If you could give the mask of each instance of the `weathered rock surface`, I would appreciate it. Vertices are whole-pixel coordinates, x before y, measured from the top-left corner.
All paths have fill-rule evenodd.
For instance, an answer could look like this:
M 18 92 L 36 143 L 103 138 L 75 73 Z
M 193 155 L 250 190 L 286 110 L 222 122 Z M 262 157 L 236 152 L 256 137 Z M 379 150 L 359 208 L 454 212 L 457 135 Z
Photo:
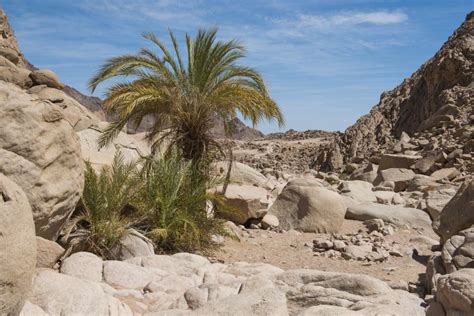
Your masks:
M 441 213 L 438 220 L 433 223 L 434 230 L 441 236 L 442 243 L 443 242 L 459 231 L 468 228 L 474 224 L 474 179 L 468 179 L 463 184 L 456 194 L 448 203 L 444 208 Z
M 464 269 L 439 277 L 437 284 L 437 299 L 441 304 L 448 315 L 455 315 L 466 316 L 474 314 L 474 269 Z
M 137 257 L 149 256 L 154 255 L 154 247 L 152 241 L 140 233 L 133 229 L 129 229 L 125 235 L 120 239 L 115 249 L 110 250 L 114 253 L 114 258 L 121 260 L 125 260 L 130 258 Z
M 59 79 L 55 73 L 50 70 L 46 69 L 43 69 L 39 70 L 35 70 L 31 72 L 30 76 L 32 80 L 34 85 L 45 85 L 48 87 L 58 89 L 62 89 L 64 86 L 60 83 Z
M 231 171 L 230 180 L 231 183 L 243 185 L 252 185 L 268 189 L 272 189 L 273 187 L 269 179 L 262 174 L 256 170 L 245 164 L 238 162 L 233 162 Z M 222 178 L 226 176 L 228 168 L 228 162 L 223 161 L 213 164 L 213 174 Z
M 415 177 L 415 173 L 410 169 L 392 168 L 389 169 L 381 170 L 374 181 L 374 185 L 379 185 L 390 182 L 394 184 L 394 191 L 397 192 L 405 190 L 408 186 L 409 182 Z
M 2 35 L 0 38 L 0 55 L 7 59 L 12 63 L 20 67 L 29 68 L 30 64 L 26 60 L 24 56 L 21 52 L 18 45 L 14 32 L 9 23 L 9 20 L 5 13 L 0 8 L 0 24 L 2 28 Z
M 25 194 L 19 186 L 7 177 L 0 173 L 0 272 L 0 314 L 5 315 L 15 315 L 19 313 L 30 291 L 36 260 L 36 246 L 34 225 L 32 213 L 31 209 Z
M 397 154 L 386 154 L 381 157 L 379 166 L 379 170 L 383 170 L 391 168 L 397 168 L 408 169 L 418 160 L 422 158 L 421 156 L 417 156 Z
M 37 236 L 36 238 L 37 250 L 37 255 L 36 268 L 47 268 L 52 269 L 56 264 L 65 251 L 65 249 L 57 243 L 53 241 L 45 239 L 41 237 Z
M 33 211 L 37 235 L 49 239 L 55 239 L 64 223 L 74 209 L 81 193 L 84 181 L 83 174 L 83 164 L 78 139 L 70 125 L 65 121 L 60 109 L 53 104 L 38 100 L 11 84 L 0 82 L 0 123 L 3 131 L 0 136 L 0 171 L 17 183 L 26 193 Z
M 103 129 L 108 124 L 100 123 L 99 126 L 92 126 L 77 133 L 79 137 L 84 160 L 89 161 L 94 168 L 99 168 L 105 165 L 111 165 L 117 152 L 120 152 L 126 162 L 131 162 L 149 155 L 150 151 L 149 147 L 146 144 L 138 135 L 128 135 L 124 133 L 121 133 L 107 146 L 100 149 L 98 145 L 98 141 Z
M 303 178 L 290 181 L 269 210 L 269 214 L 276 216 L 279 219 L 280 227 L 286 230 L 294 229 L 309 232 L 336 232 L 340 229 L 345 213 L 345 205 L 340 195 L 325 188 L 317 181 Z
M 238 224 L 245 224 L 248 220 L 253 218 L 256 219 L 262 218 L 266 215 L 269 201 L 268 200 L 268 194 L 266 190 L 262 188 L 249 185 L 245 185 L 229 184 L 224 196 L 227 204 L 230 209 L 222 214 L 223 217 Z M 220 185 L 216 190 L 221 193 L 222 187 Z
M 357 180 L 351 181 L 345 181 L 340 184 L 338 188 L 340 191 L 341 195 L 349 197 L 357 201 L 364 202 L 377 202 L 377 197 L 373 190 L 373 185 L 365 181 Z
M 171 256 L 153 256 L 129 259 L 125 262 L 115 261 L 104 261 L 103 281 L 93 282 L 50 270 L 38 270 L 35 278 L 33 293 L 23 311 L 23 316 L 33 312 L 57 315 L 81 314 L 132 315 L 130 314 L 162 315 L 286 315 L 311 312 L 309 308 L 317 311 L 316 306 L 336 306 L 341 314 L 353 312 L 357 315 L 377 315 L 387 309 L 395 315 L 423 315 L 422 300 L 404 291 L 393 290 L 384 282 L 365 275 L 329 272 L 305 269 L 284 271 L 268 264 L 240 262 L 228 265 L 210 262 L 205 258 L 191 254 L 181 253 Z
M 130 308 L 125 304 L 113 297 L 113 288 L 111 293 L 106 293 L 100 283 L 80 279 L 50 270 L 38 270 L 34 279 L 32 295 L 29 297 L 29 301 L 40 308 L 49 315 L 132 315 Z
M 60 268 L 61 273 L 75 277 L 81 279 L 97 282 L 102 282 L 103 264 L 102 259 L 95 255 L 91 253 L 87 252 L 78 252 L 73 254 L 69 257 L 65 259 Z
M 460 269 L 469 268 L 474 268 L 474 227 L 461 231 L 454 235 L 449 238 L 443 245 L 441 255 L 445 271 L 449 273 L 456 271 Z
M 431 220 L 428 214 L 418 209 L 404 207 L 392 205 L 385 205 L 374 203 L 364 203 L 357 205 L 348 207 L 346 214 L 347 219 L 361 220 L 376 219 L 381 219 L 386 222 L 392 223 L 396 225 L 431 230 Z

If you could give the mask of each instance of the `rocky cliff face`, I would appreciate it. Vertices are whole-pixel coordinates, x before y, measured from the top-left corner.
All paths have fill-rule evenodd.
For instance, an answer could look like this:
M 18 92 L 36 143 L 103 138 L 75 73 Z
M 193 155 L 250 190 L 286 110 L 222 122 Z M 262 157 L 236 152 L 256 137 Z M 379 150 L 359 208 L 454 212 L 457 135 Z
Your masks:
M 2 56 L 14 64 L 20 67 L 28 68 L 31 66 L 20 51 L 18 44 L 8 20 L 8 18 L 4 12 L 0 8 L 0 56 Z
M 396 88 L 381 95 L 380 102 L 367 115 L 363 116 L 342 135 L 343 149 L 346 159 L 368 156 L 373 152 L 391 145 L 404 131 L 410 135 L 440 126 L 441 122 L 455 122 L 462 125 L 469 123 L 469 116 L 473 114 L 474 98 L 474 11 L 467 15 L 465 21 L 454 33 L 435 55 L 418 69 L 410 78 L 406 79 Z

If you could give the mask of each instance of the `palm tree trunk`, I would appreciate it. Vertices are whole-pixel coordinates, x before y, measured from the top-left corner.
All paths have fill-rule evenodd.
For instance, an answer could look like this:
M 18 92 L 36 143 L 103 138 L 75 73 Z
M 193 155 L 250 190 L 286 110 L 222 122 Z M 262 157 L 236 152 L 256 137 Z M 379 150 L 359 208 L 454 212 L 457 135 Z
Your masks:
M 229 143 L 228 150 L 229 148 L 229 161 L 227 173 L 224 182 L 222 192 L 223 195 L 225 195 L 228 185 L 230 181 L 231 172 L 232 168 L 233 160 L 233 154 L 232 147 Z

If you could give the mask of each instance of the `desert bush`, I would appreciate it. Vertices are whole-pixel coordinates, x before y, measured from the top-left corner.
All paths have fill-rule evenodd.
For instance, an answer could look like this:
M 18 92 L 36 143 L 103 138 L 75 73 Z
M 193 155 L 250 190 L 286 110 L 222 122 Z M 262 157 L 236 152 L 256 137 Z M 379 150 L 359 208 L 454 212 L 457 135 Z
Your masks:
M 73 217 L 67 225 L 62 239 L 68 248 L 68 253 L 83 250 L 89 251 L 107 259 L 114 259 L 114 248 L 130 227 L 145 234 L 154 242 L 156 251 L 164 253 L 184 251 L 205 253 L 214 249 L 218 246 L 213 241 L 213 235 L 227 235 L 222 220 L 208 215 L 206 210 L 212 205 L 213 212 L 220 212 L 225 209 L 220 196 L 208 190 L 209 186 L 214 186 L 215 182 L 190 161 L 183 159 L 176 150 L 170 150 L 167 155 L 154 158 L 147 158 L 145 161 L 126 163 L 120 153 L 115 157 L 112 166 L 105 166 L 97 173 L 90 164 L 86 162 L 85 179 L 85 187 L 79 204 Z
M 85 184 L 82 196 L 74 216 L 67 225 L 63 238 L 68 245 L 69 251 L 86 250 L 108 259 L 114 259 L 113 249 L 120 239 L 134 223 L 133 207 L 140 191 L 141 180 L 135 162 L 126 163 L 120 153 L 115 156 L 111 166 L 104 166 L 99 173 L 95 171 L 89 162 L 85 162 Z
M 146 231 L 147 236 L 155 242 L 158 249 L 164 252 L 186 251 L 191 252 L 204 252 L 214 249 L 216 245 L 212 240 L 212 235 L 227 235 L 222 220 L 208 214 L 210 207 L 216 212 L 224 211 L 223 198 L 207 189 L 215 185 L 215 181 L 207 176 L 202 170 L 191 161 L 183 159 L 176 149 L 161 157 L 148 161 L 142 171 L 143 186 L 142 188 L 139 209 L 141 213 L 143 226 L 141 228 Z

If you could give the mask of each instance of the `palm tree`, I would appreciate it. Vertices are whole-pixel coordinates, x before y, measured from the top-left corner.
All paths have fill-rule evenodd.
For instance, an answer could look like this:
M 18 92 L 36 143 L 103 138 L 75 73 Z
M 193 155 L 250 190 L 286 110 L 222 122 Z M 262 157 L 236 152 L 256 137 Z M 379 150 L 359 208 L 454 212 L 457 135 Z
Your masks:
M 130 77 L 134 79 L 113 84 L 106 89 L 105 110 L 118 114 L 118 119 L 108 125 L 99 141 L 100 146 L 106 146 L 120 131 L 129 122 L 138 126 L 145 116 L 153 116 L 154 124 L 147 132 L 147 139 L 151 142 L 154 150 L 165 139 L 180 149 L 184 158 L 194 161 L 199 161 L 203 158 L 208 158 L 211 150 L 220 147 L 211 133 L 216 117 L 221 117 L 228 134 L 231 120 L 239 113 L 255 125 L 262 120 L 276 120 L 281 127 L 284 121 L 279 107 L 270 97 L 262 76 L 252 68 L 238 65 L 237 61 L 245 56 L 245 49 L 237 40 L 225 41 L 218 41 L 216 37 L 217 29 L 199 30 L 195 38 L 185 35 L 186 55 L 183 60 L 175 35 L 169 31 L 172 47 L 171 53 L 160 39 L 151 33 L 144 33 L 144 38 L 150 41 L 158 47 L 158 54 L 147 48 L 141 49 L 138 54 L 120 56 L 109 59 L 91 80 L 89 86 L 93 92 L 100 83 L 116 77 Z

